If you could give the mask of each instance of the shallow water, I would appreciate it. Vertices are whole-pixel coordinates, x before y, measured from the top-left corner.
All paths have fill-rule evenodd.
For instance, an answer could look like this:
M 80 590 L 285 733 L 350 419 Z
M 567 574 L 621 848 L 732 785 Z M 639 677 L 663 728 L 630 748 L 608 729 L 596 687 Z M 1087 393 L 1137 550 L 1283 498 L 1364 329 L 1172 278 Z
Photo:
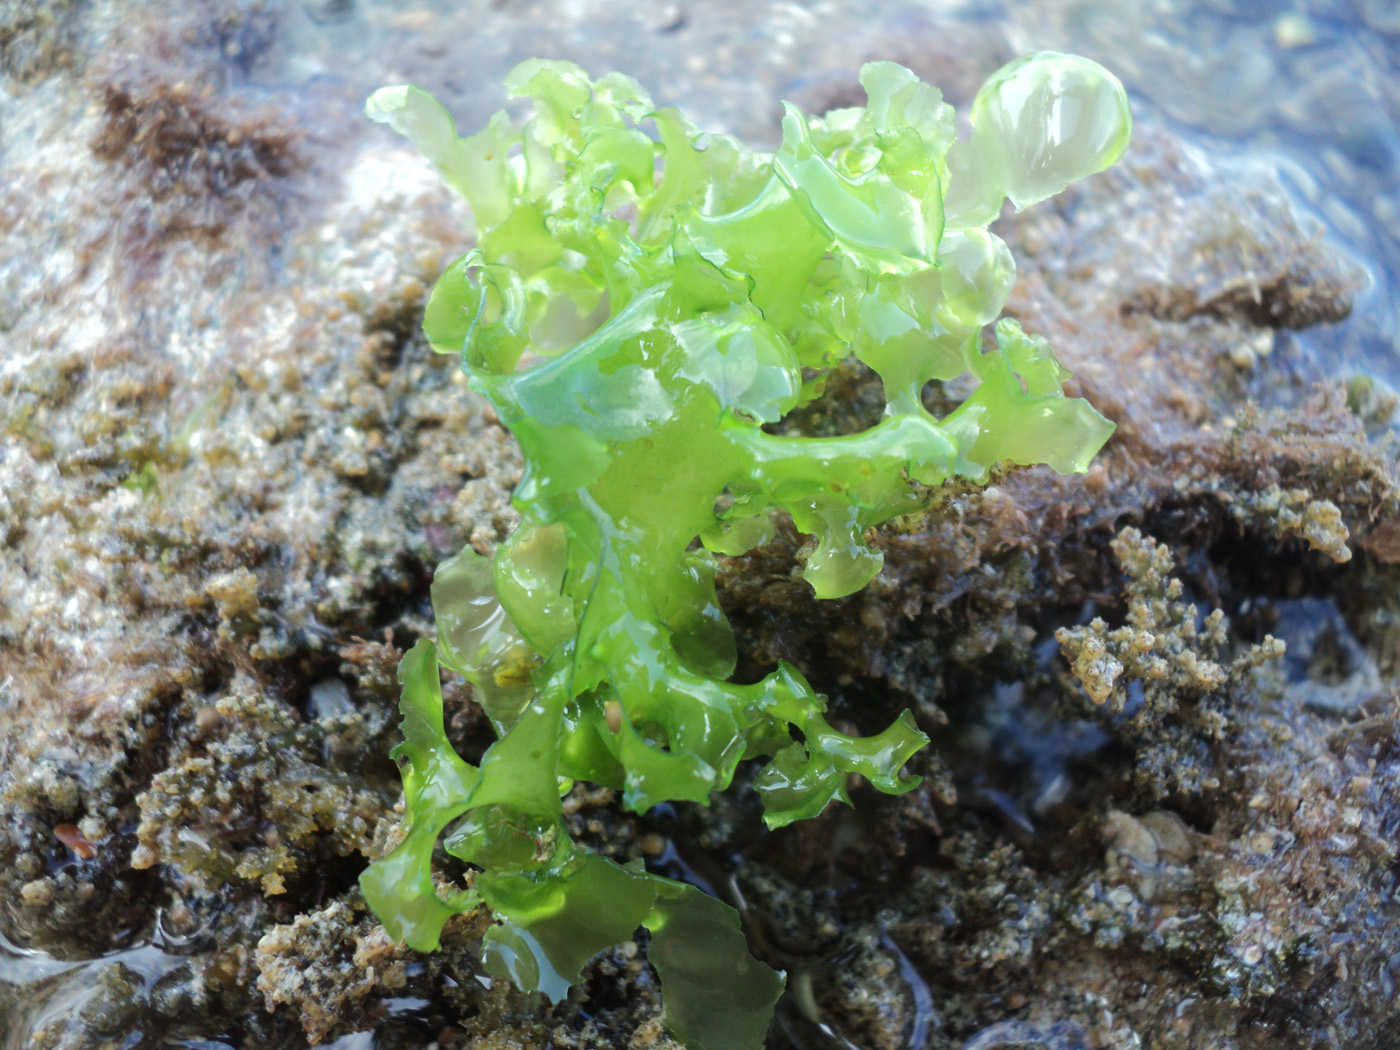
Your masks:
M 1372 282 L 1347 322 L 1283 335 L 1310 350 L 1332 372 L 1368 374 L 1400 390 L 1400 7 L 1391 0 L 1308 0 L 1292 4 L 1210 0 L 1123 4 L 1107 0 L 1016 0 L 1007 7 L 1007 30 L 1017 50 L 1046 47 L 1076 51 L 1110 66 L 1132 93 L 1138 117 L 1162 121 L 1213 156 L 1242 164 L 1261 164 L 1276 171 L 1299 207 L 1320 220 L 1330 238 L 1364 268 Z
M 119 974 L 121 978 L 139 985 L 142 993 L 148 993 L 163 976 L 180 966 L 183 960 L 147 943 L 86 960 L 60 960 L 38 949 L 23 948 L 13 943 L 0 930 L 0 1002 L 7 1005 L 0 1013 L 0 1050 L 28 1050 L 48 1029 L 48 1043 L 62 1030 L 68 1017 L 82 1011 L 84 1004 L 95 997 L 108 976 Z M 129 1050 L 149 1044 L 144 1033 L 132 1031 L 121 1045 Z

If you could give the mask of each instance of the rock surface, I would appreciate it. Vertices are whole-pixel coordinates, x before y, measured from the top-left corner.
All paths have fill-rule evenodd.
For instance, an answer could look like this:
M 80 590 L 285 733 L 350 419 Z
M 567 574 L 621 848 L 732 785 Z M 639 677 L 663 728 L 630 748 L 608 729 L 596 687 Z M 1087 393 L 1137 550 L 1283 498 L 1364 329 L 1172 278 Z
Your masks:
M 472 950 L 485 918 L 461 923 L 436 957 L 412 957 L 382 941 L 353 884 L 396 826 L 394 666 L 400 649 L 431 628 L 426 590 L 434 564 L 466 542 L 485 552 L 509 531 L 519 463 L 508 434 L 416 332 L 426 288 L 463 245 L 464 214 L 415 155 L 359 117 L 370 88 L 410 78 L 440 95 L 470 128 L 500 105 L 499 76 L 532 53 L 630 73 L 702 124 L 771 143 L 780 96 L 817 110 L 858 101 L 857 64 L 877 56 L 907 63 L 960 104 L 1013 50 L 1004 27 L 919 4 L 472 3 L 439 10 L 336 0 L 82 3 L 0 0 L 0 1042 L 55 1048 L 180 1044 L 292 1048 L 372 1029 L 376 1046 L 661 1046 L 656 982 L 638 945 L 596 959 L 582 995 L 554 1007 L 483 977 Z M 727 566 L 722 584 L 751 674 L 792 659 L 832 696 L 837 721 L 869 731 L 909 705 L 934 737 L 921 790 L 760 836 L 750 795 L 639 819 L 596 790 L 570 799 L 570 821 L 603 851 L 702 881 L 741 904 L 757 950 L 790 974 L 774 1045 L 825 1046 L 834 1031 L 860 1047 L 1345 1048 L 1368 1050 L 1397 1018 L 1400 617 L 1400 482 L 1385 390 L 1339 373 L 1297 330 L 1347 317 L 1366 283 L 1360 270 L 1291 199 L 1272 167 L 1204 152 L 1147 119 L 1120 167 L 1000 225 L 1021 266 L 1010 312 L 1049 340 L 1118 433 L 1087 477 L 1011 472 L 983 491 L 954 491 L 928 520 L 881 536 L 887 570 L 865 593 L 818 606 L 799 577 L 795 534 Z M 1288 653 L 1177 689 L 1137 653 L 1106 685 L 1120 711 L 1090 703 L 1082 655 L 1169 587 L 1177 579 L 1172 615 L 1137 618 L 1171 631 L 1174 667 L 1191 654 L 1198 609 L 1219 670 L 1273 633 Z M 459 685 L 446 683 L 454 738 L 469 759 L 490 731 Z M 869 376 L 842 374 L 845 402 L 813 428 L 857 425 Z M 1054 641 L 1056 628 L 1080 631 L 1067 660 Z

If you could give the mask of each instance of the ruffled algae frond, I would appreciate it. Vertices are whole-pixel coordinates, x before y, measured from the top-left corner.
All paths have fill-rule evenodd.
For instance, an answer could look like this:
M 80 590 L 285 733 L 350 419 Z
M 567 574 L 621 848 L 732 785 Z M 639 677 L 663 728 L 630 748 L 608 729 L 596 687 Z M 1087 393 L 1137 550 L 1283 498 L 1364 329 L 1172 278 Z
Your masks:
M 1001 461 L 1082 472 L 1114 428 L 1086 402 L 1063 394 L 1064 371 L 1044 341 L 999 316 L 1016 271 L 1005 244 L 985 229 L 1006 199 L 1025 207 L 1114 162 L 1126 146 L 1131 122 L 1121 85 L 1092 61 L 1044 52 L 1004 66 L 976 96 L 971 139 L 959 143 L 941 94 L 896 63 L 872 62 L 860 71 L 868 105 L 810 117 L 788 106 L 777 153 L 759 154 L 722 135 L 704 135 L 675 109 L 655 107 L 635 81 L 614 73 L 593 82 L 572 63 L 528 61 L 508 75 L 509 93 L 532 100 L 533 116 L 518 126 L 503 112 L 465 139 L 439 104 L 416 87 L 386 87 L 370 98 L 368 113 L 411 139 L 473 208 L 478 246 L 450 266 L 431 295 L 423 325 L 434 350 L 461 354 L 473 388 L 488 398 L 523 450 L 527 467 L 513 498 L 525 521 L 489 561 L 469 549 L 440 565 L 432 591 L 439 641 L 420 641 L 402 662 L 404 841 L 362 875 L 363 891 L 392 936 L 431 951 L 448 917 L 484 902 L 500 922 L 485 937 L 487 967 L 558 999 L 591 956 L 647 926 L 672 1034 L 693 1047 L 758 1047 L 782 978 L 748 955 L 736 913 L 694 889 L 603 858 L 569 839 L 559 797 L 575 779 L 616 788 L 638 813 L 664 801 L 703 802 L 728 786 L 741 760 L 767 758 L 754 783 L 771 828 L 820 813 L 856 773 L 889 794 L 915 786 L 902 766 L 927 740 L 908 712 L 874 737 L 849 737 L 826 722 L 824 699 L 787 663 L 755 684 L 733 684 L 737 647 L 714 590 L 715 554 L 738 555 L 767 540 L 777 512 L 815 539 L 803 572 L 819 598 L 859 591 L 882 567 L 866 530 L 926 507 L 932 489 L 954 475 L 980 482 Z M 825 372 L 853 354 L 884 382 L 885 417 L 864 432 L 835 438 L 777 435 L 763 428 L 823 395 Z M 465 674 L 500 736 L 477 768 L 459 758 L 444 735 L 439 666 Z M 956 409 L 939 419 L 924 408 L 924 385 L 970 374 L 977 386 Z M 469 887 L 439 892 L 430 861 L 440 839 L 447 852 L 477 868 Z

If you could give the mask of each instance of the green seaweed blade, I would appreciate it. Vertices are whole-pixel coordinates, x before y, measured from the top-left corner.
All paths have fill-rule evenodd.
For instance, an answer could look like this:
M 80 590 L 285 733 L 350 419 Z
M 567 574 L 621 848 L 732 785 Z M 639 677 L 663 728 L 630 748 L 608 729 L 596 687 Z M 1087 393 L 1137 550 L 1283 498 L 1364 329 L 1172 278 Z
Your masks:
M 1114 425 L 1062 386 L 1069 376 L 1044 340 L 999 317 L 1016 274 L 1007 246 L 987 228 L 1006 200 L 1025 207 L 1114 162 L 1126 147 L 1132 122 L 1121 84 L 1088 60 L 1046 52 L 1013 61 L 988 79 L 973 105 L 971 138 L 957 141 L 952 111 L 937 90 L 894 62 L 867 63 L 860 73 L 868 104 L 816 116 L 786 106 L 779 149 L 770 156 L 701 132 L 675 109 L 656 109 L 634 80 L 614 73 L 595 81 L 573 63 L 531 59 L 511 72 L 506 86 L 531 109 L 522 124 L 499 112 L 478 134 L 460 138 L 447 111 L 416 87 L 382 88 L 366 111 L 411 140 L 473 209 L 477 245 L 449 266 L 428 299 L 423 328 L 434 351 L 460 354 L 471 388 L 489 400 L 520 446 L 524 469 L 512 497 L 522 522 L 489 560 L 468 549 L 439 566 L 432 591 L 440 649 L 421 641 L 402 662 L 404 842 L 361 876 L 366 897 L 394 937 L 429 951 L 449 916 L 484 902 L 497 919 L 482 948 L 488 970 L 558 1000 L 594 955 L 648 927 L 669 1031 L 695 1050 L 759 1048 L 783 978 L 748 953 L 736 912 L 693 889 L 600 856 L 571 839 L 560 799 L 576 779 L 609 786 L 638 814 L 662 802 L 708 803 L 746 759 L 762 763 L 753 782 L 770 828 L 821 815 L 857 775 L 889 795 L 920 783 L 905 767 L 929 741 L 909 712 L 868 737 L 840 733 L 826 719 L 827 700 L 785 662 L 755 683 L 732 682 L 738 651 L 715 586 L 721 556 L 739 556 L 770 538 L 783 514 L 812 541 L 801 553 L 802 575 L 819 599 L 856 593 L 883 569 L 874 529 L 925 510 L 951 476 L 982 482 L 999 463 L 1084 472 Z M 788 414 L 823 395 L 826 373 L 852 355 L 883 385 L 884 417 L 858 433 L 816 436 L 792 431 Z M 443 730 L 438 664 L 466 676 L 498 735 L 475 768 L 455 756 Z M 470 889 L 439 888 L 431 864 L 437 844 L 474 869 Z M 965 378 L 971 393 L 942 417 L 925 407 L 926 385 Z

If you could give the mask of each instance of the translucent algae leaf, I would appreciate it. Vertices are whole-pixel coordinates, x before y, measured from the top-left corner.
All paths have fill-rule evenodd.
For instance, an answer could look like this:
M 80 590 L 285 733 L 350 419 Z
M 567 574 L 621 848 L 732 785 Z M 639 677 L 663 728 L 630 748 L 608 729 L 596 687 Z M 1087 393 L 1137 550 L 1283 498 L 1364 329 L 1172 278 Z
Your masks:
M 578 982 L 581 969 L 593 955 L 630 938 L 654 910 L 658 879 L 643 872 L 630 871 L 594 854 L 586 854 L 577 871 L 546 886 L 539 915 L 492 928 L 487 934 L 484 953 L 488 972 L 511 977 L 522 991 L 542 991 L 554 1002 L 563 998 L 571 984 Z M 496 902 L 498 914 L 514 911 L 504 900 Z
M 458 138 L 454 122 L 450 115 L 430 94 L 412 86 L 394 86 L 377 90 L 367 103 L 367 115 L 374 120 L 387 123 L 413 143 L 423 155 L 435 165 L 446 183 L 463 196 L 470 194 L 476 219 L 480 226 L 493 226 L 510 216 L 513 178 L 507 162 L 507 146 L 518 135 L 504 112 L 496 114 L 482 132 L 468 138 Z
M 398 674 L 403 690 L 400 707 L 404 740 L 391 755 L 400 760 L 406 800 L 403 841 L 390 856 L 369 866 L 359 879 L 364 895 L 392 937 L 423 951 L 436 950 L 442 926 L 454 914 L 476 906 L 481 899 L 473 892 L 458 892 L 442 900 L 435 890 L 431 867 L 432 852 L 445 827 L 463 812 L 477 779 L 477 770 L 459 758 L 445 736 L 436 648 L 422 640 L 402 659 Z
M 759 154 L 724 136 L 704 136 L 675 109 L 656 109 L 636 82 L 614 73 L 595 82 L 569 62 L 524 62 L 506 82 L 534 111 L 521 125 L 498 113 L 479 134 L 460 139 L 447 112 L 417 88 L 383 88 L 367 110 L 412 140 L 474 209 L 477 245 L 446 269 L 428 302 L 423 327 L 434 350 L 461 354 L 469 379 L 519 441 L 526 468 L 512 498 L 524 521 L 490 561 L 468 550 L 440 565 L 432 592 L 441 649 L 422 641 L 403 658 L 405 839 L 361 878 L 366 896 L 393 936 L 428 950 L 449 915 L 484 902 L 498 919 L 482 949 L 490 971 L 558 999 L 594 954 L 649 927 L 670 1031 L 693 1048 L 759 1048 L 782 978 L 748 954 L 735 912 L 696 890 L 598 856 L 569 839 L 559 798 L 575 779 L 610 786 L 638 813 L 662 802 L 701 802 L 729 785 L 741 760 L 764 760 L 753 781 L 770 827 L 821 814 L 856 774 L 888 794 L 917 785 L 903 765 L 928 741 L 909 713 L 867 738 L 840 733 L 824 719 L 825 699 L 786 663 L 754 684 L 731 683 L 736 645 L 715 593 L 715 554 L 738 555 L 768 537 L 776 513 L 816 539 L 803 571 L 818 598 L 859 591 L 882 567 L 869 530 L 926 507 L 930 490 L 955 474 L 978 482 L 1000 461 L 1082 472 L 1114 428 L 1086 402 L 1064 396 L 1065 372 L 1044 340 L 998 321 L 995 348 L 983 351 L 983 328 L 998 318 L 1016 273 L 1006 245 L 986 228 L 1006 198 L 1024 207 L 1113 162 L 1126 145 L 1131 122 L 1121 85 L 1095 63 L 1045 52 L 1013 62 L 989 79 L 973 105 L 971 139 L 955 142 L 952 110 L 908 69 L 883 61 L 861 69 L 869 105 L 811 117 L 787 106 L 777 153 Z M 813 438 L 763 429 L 822 393 L 822 374 L 853 353 L 883 381 L 885 418 L 860 434 Z M 438 664 L 466 675 L 499 736 L 476 769 L 455 756 L 443 732 Z M 970 374 L 976 388 L 942 419 L 923 407 L 924 385 Z M 476 870 L 469 890 L 440 890 L 431 864 L 438 845 Z
M 696 1050 L 758 1050 L 783 984 L 781 976 L 748 955 L 737 912 L 691 887 L 673 885 L 661 891 L 654 913 L 647 924 L 653 933 L 648 955 L 661 980 L 665 1004 L 663 1020 L 675 1037 Z
M 483 939 L 483 963 L 490 974 L 511 978 L 522 990 L 561 999 L 592 955 L 629 938 L 643 925 L 656 932 L 654 959 L 666 990 L 668 1015 L 695 1047 L 759 1048 L 782 983 L 781 976 L 749 955 L 734 909 L 687 887 L 636 868 L 621 866 L 572 843 L 562 822 L 557 783 L 545 777 L 560 765 L 541 729 L 550 725 L 547 704 L 532 704 L 489 753 L 480 772 L 457 757 L 444 732 L 437 649 L 430 642 L 420 641 L 403 659 L 400 669 L 404 742 L 393 753 L 402 763 L 406 805 L 404 840 L 389 856 L 369 866 L 359 878 L 363 893 L 391 935 L 422 951 L 435 950 L 444 923 L 453 915 L 486 902 L 500 921 Z M 446 851 L 482 869 L 472 890 L 439 894 L 434 885 L 432 853 L 440 837 Z M 733 1001 L 733 1010 L 712 1012 L 716 999 Z
M 1132 130 L 1127 98 L 1119 81 L 1100 65 L 1078 56 L 1043 51 L 1011 61 L 986 81 L 974 99 L 971 114 L 974 132 L 970 143 L 959 143 L 950 153 L 949 161 L 955 170 L 947 210 L 961 219 L 982 224 L 994 217 L 1004 197 L 1021 209 L 1054 195 L 1072 182 L 1112 166 L 1127 147 Z

